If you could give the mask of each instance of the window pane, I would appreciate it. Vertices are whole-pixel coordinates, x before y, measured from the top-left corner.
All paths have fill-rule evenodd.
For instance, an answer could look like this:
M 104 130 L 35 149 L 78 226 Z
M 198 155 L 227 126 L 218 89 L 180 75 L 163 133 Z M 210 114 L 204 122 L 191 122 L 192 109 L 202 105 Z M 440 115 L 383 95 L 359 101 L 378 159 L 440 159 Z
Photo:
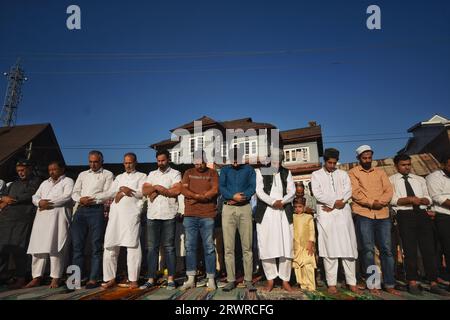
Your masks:
M 307 148 L 300 148 L 302 149 L 297 149 L 297 151 L 298 159 L 303 162 L 308 162 L 309 160 L 309 155 L 308 153 L 309 149 Z
M 228 148 L 226 143 L 223 143 L 222 146 L 222 157 L 226 157 L 227 156 Z
M 197 137 L 197 145 L 196 149 L 198 150 L 202 150 L 203 148 L 203 137 Z
M 251 149 L 251 153 L 253 154 L 257 154 L 257 143 L 256 141 L 252 141 L 251 144 L 252 148 Z
M 191 139 L 190 142 L 190 152 L 193 153 L 194 153 L 195 149 L 195 139 Z
M 250 151 L 250 149 L 249 142 L 245 142 L 245 155 L 248 155 Z
M 290 162 L 290 151 L 288 150 L 289 151 L 285 151 L 285 158 L 286 162 Z

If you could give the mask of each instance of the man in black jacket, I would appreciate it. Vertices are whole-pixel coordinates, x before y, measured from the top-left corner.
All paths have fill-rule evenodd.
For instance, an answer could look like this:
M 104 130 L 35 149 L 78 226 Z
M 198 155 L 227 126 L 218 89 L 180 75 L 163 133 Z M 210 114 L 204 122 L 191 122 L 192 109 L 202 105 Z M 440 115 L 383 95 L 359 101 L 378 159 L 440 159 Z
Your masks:
M 0 275 L 4 276 L 8 269 L 9 255 L 12 254 L 15 262 L 15 278 L 8 288 L 12 289 L 22 288 L 25 284 L 25 277 L 27 266 L 27 256 L 26 252 L 36 209 L 32 202 L 32 196 L 37 190 L 40 184 L 40 179 L 32 174 L 32 166 L 28 160 L 19 160 L 16 165 L 16 171 L 19 178 L 10 185 L 7 190 L 5 195 L 1 196 L 0 201 Z

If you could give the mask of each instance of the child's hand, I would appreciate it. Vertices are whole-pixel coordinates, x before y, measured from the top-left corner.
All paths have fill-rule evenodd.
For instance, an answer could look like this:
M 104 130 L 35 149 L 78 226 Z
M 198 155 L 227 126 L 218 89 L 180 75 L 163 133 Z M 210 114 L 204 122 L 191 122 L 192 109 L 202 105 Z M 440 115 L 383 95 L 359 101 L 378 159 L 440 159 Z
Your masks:
M 315 252 L 315 248 L 314 243 L 313 241 L 308 241 L 306 249 L 308 253 L 309 256 L 313 256 Z

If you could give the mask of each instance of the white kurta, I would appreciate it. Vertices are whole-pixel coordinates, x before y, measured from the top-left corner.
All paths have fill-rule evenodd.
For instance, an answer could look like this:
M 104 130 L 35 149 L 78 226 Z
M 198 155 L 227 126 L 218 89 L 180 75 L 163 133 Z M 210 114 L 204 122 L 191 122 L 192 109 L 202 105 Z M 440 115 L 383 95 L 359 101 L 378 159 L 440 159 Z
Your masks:
M 110 208 L 108 223 L 105 234 L 104 245 L 105 248 L 110 248 L 119 246 L 130 247 L 134 248 L 138 245 L 140 233 L 140 216 L 143 204 L 142 187 L 147 176 L 143 173 L 135 171 L 131 173 L 123 173 L 117 176 L 113 183 L 109 192 L 111 197 L 115 197 L 121 186 L 124 186 L 136 191 L 132 197 L 125 196 L 117 203 L 113 201 Z
M 56 254 L 62 251 L 68 236 L 68 230 L 72 212 L 72 200 L 71 198 L 74 182 L 71 178 L 65 176 L 61 176 L 56 183 L 50 178 L 42 183 L 32 198 L 33 204 L 38 207 L 40 199 L 49 199 L 53 204 L 54 208 L 50 210 L 37 210 L 33 225 L 27 254 Z
M 293 258 L 293 224 L 289 224 L 284 210 L 275 209 L 271 207 L 275 201 L 280 200 L 285 204 L 292 202 L 295 196 L 295 185 L 290 171 L 287 178 L 286 196 L 283 196 L 283 191 L 280 173 L 276 174 L 273 180 L 271 191 L 269 195 L 264 192 L 263 177 L 260 170 L 256 170 L 256 191 L 257 197 L 268 205 L 261 224 L 257 223 L 257 234 L 260 260 L 282 257 Z
M 357 258 L 358 255 L 355 231 L 350 206 L 348 202 L 351 198 L 352 192 L 350 178 L 346 172 L 338 169 L 331 174 L 323 168 L 312 173 L 311 182 L 313 193 L 317 201 L 317 220 L 318 236 L 319 256 L 331 258 Z M 329 213 L 322 210 L 322 206 L 333 207 L 336 200 L 341 199 L 346 203 L 344 209 L 335 209 Z

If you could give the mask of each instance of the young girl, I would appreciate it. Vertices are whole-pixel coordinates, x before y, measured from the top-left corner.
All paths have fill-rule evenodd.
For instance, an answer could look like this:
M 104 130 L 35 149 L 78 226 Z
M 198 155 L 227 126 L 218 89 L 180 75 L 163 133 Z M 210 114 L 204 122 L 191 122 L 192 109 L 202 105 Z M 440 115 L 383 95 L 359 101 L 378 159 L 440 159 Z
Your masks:
M 315 277 L 316 260 L 315 253 L 315 232 L 314 223 L 312 215 L 305 213 L 306 206 L 305 205 L 305 198 L 298 198 L 294 200 L 294 212 L 295 210 L 294 219 L 294 252 L 293 267 L 295 271 L 297 282 L 302 290 L 312 291 L 316 290 Z

